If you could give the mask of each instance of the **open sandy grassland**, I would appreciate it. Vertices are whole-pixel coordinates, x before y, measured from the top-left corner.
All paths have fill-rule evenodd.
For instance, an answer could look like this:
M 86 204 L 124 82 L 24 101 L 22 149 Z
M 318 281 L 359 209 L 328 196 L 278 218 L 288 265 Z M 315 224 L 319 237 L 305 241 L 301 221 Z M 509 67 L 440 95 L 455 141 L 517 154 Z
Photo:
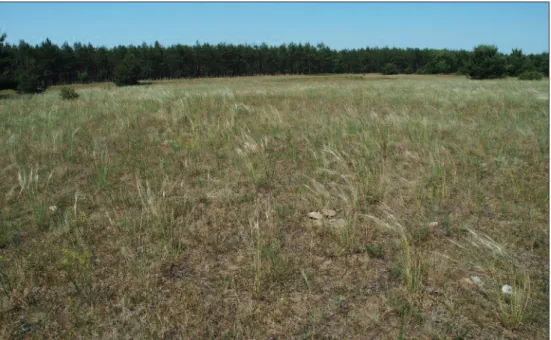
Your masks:
M 461 77 L 379 76 L 342 76 L 263 77 L 169 81 L 120 89 L 108 84 L 75 87 L 81 98 L 63 102 L 56 88 L 36 96 L 0 96 L 0 338 L 194 339 L 213 338 L 457 339 L 466 338 L 548 338 L 549 111 L 547 81 L 471 81 Z M 334 209 L 335 216 L 312 219 L 307 214 Z M 511 296 L 501 292 L 504 283 L 513 287 Z M 482 280 L 478 286 L 470 277 Z

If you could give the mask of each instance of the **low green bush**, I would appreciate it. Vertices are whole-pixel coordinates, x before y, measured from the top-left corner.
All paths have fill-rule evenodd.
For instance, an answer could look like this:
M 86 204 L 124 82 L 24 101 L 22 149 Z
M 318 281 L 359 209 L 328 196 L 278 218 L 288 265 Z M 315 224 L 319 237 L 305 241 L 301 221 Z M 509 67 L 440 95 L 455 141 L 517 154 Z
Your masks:
M 519 80 L 539 80 L 543 79 L 543 75 L 539 72 L 535 71 L 528 71 L 521 73 L 519 76 Z
M 65 100 L 71 100 L 76 99 L 80 96 L 79 95 L 73 88 L 67 87 L 63 87 L 62 89 L 61 87 L 60 94 L 61 98 Z
M 390 75 L 399 74 L 399 70 L 397 66 L 395 64 L 389 63 L 387 64 L 385 64 L 381 69 L 381 73 L 384 75 Z

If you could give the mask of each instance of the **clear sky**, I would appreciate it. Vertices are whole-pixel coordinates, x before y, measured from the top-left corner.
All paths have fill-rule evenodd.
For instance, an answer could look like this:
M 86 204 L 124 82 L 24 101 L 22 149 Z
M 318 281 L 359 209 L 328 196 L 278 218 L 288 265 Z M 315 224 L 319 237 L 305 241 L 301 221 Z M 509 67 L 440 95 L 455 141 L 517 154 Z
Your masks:
M 48 38 L 58 44 L 79 42 L 107 46 L 153 43 L 157 40 L 165 46 L 178 43 L 192 45 L 197 41 L 215 44 L 221 42 L 258 44 L 265 42 L 270 45 L 293 42 L 315 44 L 322 42 L 334 49 L 369 47 L 375 46 L 463 49 L 471 50 L 474 46 L 482 43 L 497 45 L 501 52 L 509 53 L 512 48 L 520 48 L 526 53 L 549 52 L 549 3 L 523 3 L 0 3 L 0 30 L 7 33 L 9 43 L 16 43 L 22 40 L 35 45 Z

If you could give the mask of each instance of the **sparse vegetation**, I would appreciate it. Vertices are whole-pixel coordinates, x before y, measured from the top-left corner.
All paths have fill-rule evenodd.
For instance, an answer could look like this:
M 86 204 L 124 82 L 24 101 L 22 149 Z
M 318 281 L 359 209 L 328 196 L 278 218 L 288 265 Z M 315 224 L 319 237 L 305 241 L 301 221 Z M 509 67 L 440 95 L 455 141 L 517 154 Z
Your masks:
M 329 337 L 339 339 L 370 338 L 383 339 L 548 338 L 549 137 L 548 82 L 522 82 L 515 78 L 477 82 L 456 76 L 398 75 L 391 77 L 356 75 L 319 75 L 153 81 L 151 86 L 117 87 L 106 84 L 77 85 L 79 100 L 59 101 L 59 87 L 51 86 L 41 96 L 13 96 L 0 101 L 0 338 L 191 338 L 231 338 L 248 339 Z M 513 288 L 509 296 L 501 291 L 506 283 Z M 309 218 L 309 212 L 320 212 L 317 219 Z
M 92 267 L 91 262 L 91 253 L 87 251 L 80 253 L 64 248 L 62 251 L 63 257 L 61 261 L 62 268 L 65 272 L 68 279 L 72 284 L 78 294 L 84 294 L 88 296 L 90 295 L 92 287 L 91 271 Z

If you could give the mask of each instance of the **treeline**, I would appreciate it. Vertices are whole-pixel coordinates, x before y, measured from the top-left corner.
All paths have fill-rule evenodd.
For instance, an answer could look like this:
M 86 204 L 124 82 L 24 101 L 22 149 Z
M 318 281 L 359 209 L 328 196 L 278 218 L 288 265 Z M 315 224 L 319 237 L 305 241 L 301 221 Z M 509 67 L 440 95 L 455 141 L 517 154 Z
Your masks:
M 56 45 L 48 39 L 35 47 L 23 41 L 16 45 L 5 43 L 5 34 L 0 41 L 0 88 L 21 88 L 23 83 L 36 84 L 40 87 L 68 83 L 114 81 L 116 70 L 129 55 L 139 67 L 136 71 L 138 79 L 152 79 L 267 75 L 290 74 L 370 73 L 441 74 L 459 73 L 466 74 L 473 52 L 464 50 L 455 50 L 380 48 L 369 48 L 334 50 L 322 44 L 283 44 L 279 46 L 257 45 L 205 44 L 163 46 L 157 42 L 152 45 L 143 44 L 138 46 L 95 47 L 90 44 Z M 505 75 L 516 76 L 525 71 L 535 71 L 549 75 L 549 53 L 525 55 L 521 50 L 513 50 L 509 55 L 499 54 L 505 66 Z

